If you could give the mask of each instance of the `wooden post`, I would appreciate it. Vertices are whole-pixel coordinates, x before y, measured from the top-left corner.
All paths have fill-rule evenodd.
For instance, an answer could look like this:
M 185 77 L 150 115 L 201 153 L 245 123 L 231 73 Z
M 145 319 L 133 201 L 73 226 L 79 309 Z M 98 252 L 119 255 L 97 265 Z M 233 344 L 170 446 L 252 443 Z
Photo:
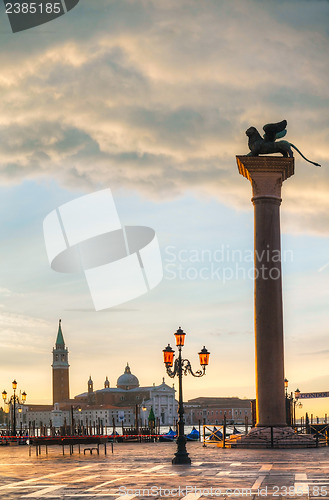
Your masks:
M 226 446 L 226 415 L 224 414 L 223 431 L 223 448 L 227 447 Z

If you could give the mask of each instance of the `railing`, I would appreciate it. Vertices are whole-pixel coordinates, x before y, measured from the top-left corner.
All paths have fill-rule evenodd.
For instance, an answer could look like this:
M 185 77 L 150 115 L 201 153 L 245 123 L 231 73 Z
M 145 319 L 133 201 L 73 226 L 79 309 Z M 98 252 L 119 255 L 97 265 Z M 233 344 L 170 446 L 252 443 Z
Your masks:
M 300 434 L 304 434 L 313 435 L 316 443 L 316 447 L 323 446 L 329 446 L 329 424 L 325 423 L 319 423 L 313 424 L 307 423 L 305 424 L 298 424 L 293 427 L 296 433 Z
M 205 447 L 209 444 L 214 444 L 220 447 L 226 448 L 227 439 L 233 436 L 239 436 L 246 435 L 250 427 L 247 423 L 244 427 L 244 433 L 240 431 L 237 431 L 235 424 L 227 424 L 225 418 L 222 425 L 216 425 L 211 427 L 208 425 L 203 425 L 203 446 Z
M 232 436 L 243 436 L 243 433 L 235 434 L 235 426 L 225 423 L 214 427 L 207 425 L 203 425 L 203 446 L 212 445 L 225 448 L 231 446 L 232 442 Z M 311 445 L 313 440 L 313 446 L 318 447 L 329 446 L 329 424 L 299 424 L 292 427 L 296 434 L 307 436 Z M 255 436 L 258 441 L 257 443 L 255 439 L 255 447 L 263 441 L 266 444 L 271 448 L 277 448 L 285 441 L 290 438 L 289 434 L 283 432 L 282 435 L 275 434 L 275 426 L 265 427 L 259 428 L 259 435 L 257 434 L 257 430 L 255 430 Z M 264 433 L 264 428 L 269 430 L 268 434 Z M 252 446 L 252 442 L 248 443 Z M 245 433 L 247 435 L 247 429 Z

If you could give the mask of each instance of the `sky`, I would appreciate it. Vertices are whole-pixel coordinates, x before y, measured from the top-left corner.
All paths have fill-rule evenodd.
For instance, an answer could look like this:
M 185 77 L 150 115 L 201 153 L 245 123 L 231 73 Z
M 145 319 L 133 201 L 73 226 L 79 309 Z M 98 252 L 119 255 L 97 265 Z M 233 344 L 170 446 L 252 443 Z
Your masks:
M 85 391 L 90 374 L 96 388 L 102 388 L 107 375 L 113 388 L 128 361 L 141 386 L 173 382 L 165 373 L 161 350 L 174 340 L 173 334 L 180 325 L 187 334 L 184 352 L 197 370 L 199 349 L 205 345 L 212 354 L 205 378 L 184 378 L 184 399 L 202 396 L 255 397 L 252 260 L 253 240 L 253 212 L 250 183 L 238 173 L 235 156 L 248 153 L 245 131 L 251 124 L 260 130 L 267 123 L 288 119 L 287 139 L 323 168 L 306 163 L 296 152 L 295 175 L 284 183 L 281 209 L 285 347 L 285 374 L 289 381 L 289 391 L 329 391 L 328 285 L 329 273 L 329 129 L 328 114 L 329 92 L 329 2 L 325 0 L 203 0 L 96 0 L 82 0 L 68 14 L 41 26 L 13 34 L 1 3 L 0 12 L 0 92 L 0 382 L 9 394 L 14 377 L 30 403 L 51 403 L 51 357 L 60 317 L 65 341 L 69 349 L 71 397 Z M 152 227 L 157 233 L 164 269 L 164 280 L 150 292 L 122 305 L 95 312 L 83 273 L 65 274 L 53 272 L 47 258 L 42 230 L 44 217 L 62 204 L 105 188 L 111 189 L 122 224 Z M 321 415 L 329 412 L 329 399 L 306 402 L 302 411 Z

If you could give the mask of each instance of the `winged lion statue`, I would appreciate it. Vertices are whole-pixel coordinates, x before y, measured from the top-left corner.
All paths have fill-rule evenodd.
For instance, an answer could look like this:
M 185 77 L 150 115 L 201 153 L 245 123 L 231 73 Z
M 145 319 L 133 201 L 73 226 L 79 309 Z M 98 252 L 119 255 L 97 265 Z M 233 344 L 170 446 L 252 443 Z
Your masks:
M 248 144 L 250 151 L 247 156 L 256 156 L 263 154 L 281 153 L 285 157 L 293 157 L 293 153 L 292 148 L 296 150 L 307 162 L 317 166 L 322 166 L 315 162 L 308 160 L 295 145 L 287 141 L 283 140 L 276 142 L 276 140 L 285 136 L 287 132 L 286 128 L 288 123 L 285 119 L 280 122 L 267 124 L 263 128 L 265 133 L 263 137 L 261 136 L 256 128 L 252 126 L 246 130 L 246 134 L 248 137 Z

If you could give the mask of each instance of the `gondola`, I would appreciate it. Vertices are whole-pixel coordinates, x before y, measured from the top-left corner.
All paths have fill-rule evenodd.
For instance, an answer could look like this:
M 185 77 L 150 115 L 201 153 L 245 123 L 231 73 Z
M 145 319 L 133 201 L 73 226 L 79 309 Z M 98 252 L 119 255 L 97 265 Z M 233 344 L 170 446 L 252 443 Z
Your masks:
M 186 437 L 186 439 L 190 441 L 195 441 L 199 440 L 200 436 L 200 434 L 198 430 L 197 430 L 194 426 L 192 430 Z
M 164 442 L 170 442 L 174 441 L 174 440 L 177 436 L 176 432 L 172 430 L 171 426 L 170 429 L 168 433 L 160 435 L 159 437 L 159 441 Z

